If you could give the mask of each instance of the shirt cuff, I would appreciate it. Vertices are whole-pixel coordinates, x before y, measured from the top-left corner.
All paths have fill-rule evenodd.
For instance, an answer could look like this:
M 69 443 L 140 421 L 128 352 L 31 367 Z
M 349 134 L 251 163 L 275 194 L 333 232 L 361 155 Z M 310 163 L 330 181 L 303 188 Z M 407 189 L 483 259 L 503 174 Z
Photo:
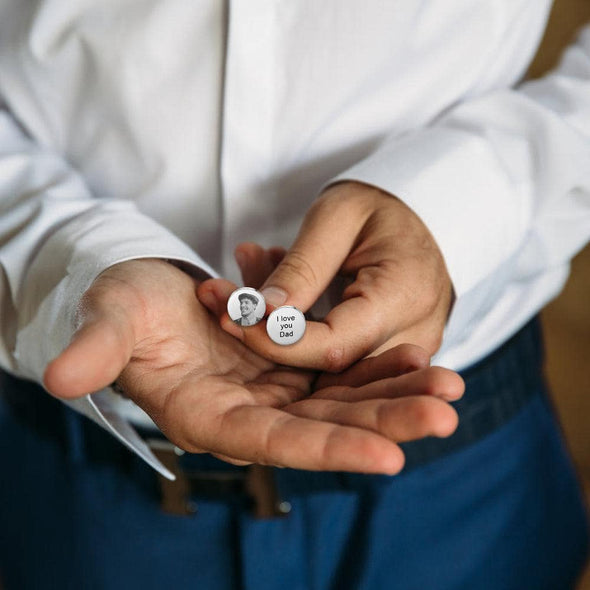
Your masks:
M 108 399 L 109 393 L 107 389 L 92 395 L 88 395 L 78 399 L 63 402 L 76 411 L 89 418 L 106 430 L 168 480 L 176 480 L 175 475 L 166 468 L 155 456 L 148 445 L 137 433 L 131 424 L 121 417 L 112 407 Z
M 28 271 L 26 285 L 22 290 L 21 325 L 18 332 L 15 351 L 18 371 L 22 376 L 41 382 L 46 367 L 69 343 L 76 328 L 76 314 L 79 299 L 99 274 L 112 265 L 132 259 L 159 258 L 171 260 L 197 278 L 216 276 L 214 270 L 180 240 L 154 221 L 138 212 L 131 204 L 119 201 L 111 201 L 96 207 L 69 221 L 46 240 Z
M 179 239 L 149 218 L 142 215 L 129 203 L 115 201 L 100 204 L 70 221 L 50 236 L 39 251 L 27 275 L 26 284 L 22 290 L 22 316 L 25 320 L 17 335 L 15 357 L 20 375 L 42 383 L 45 366 L 68 345 L 76 327 L 76 312 L 80 298 L 97 276 L 108 267 L 127 260 L 145 258 L 160 258 L 168 260 L 196 278 L 216 276 L 215 271 Z M 128 421 L 118 413 L 110 398 L 108 389 L 66 403 L 104 428 L 166 478 L 174 480 L 174 475 L 158 460 Z
M 422 220 L 429 229 L 437 243 L 445 260 L 457 297 L 461 297 L 498 267 L 517 247 L 525 230 L 528 215 L 526 194 L 512 184 L 502 164 L 484 139 L 461 129 L 440 127 L 426 129 L 407 135 L 389 139 L 371 155 L 335 178 L 332 182 L 355 181 L 378 187 L 405 202 Z

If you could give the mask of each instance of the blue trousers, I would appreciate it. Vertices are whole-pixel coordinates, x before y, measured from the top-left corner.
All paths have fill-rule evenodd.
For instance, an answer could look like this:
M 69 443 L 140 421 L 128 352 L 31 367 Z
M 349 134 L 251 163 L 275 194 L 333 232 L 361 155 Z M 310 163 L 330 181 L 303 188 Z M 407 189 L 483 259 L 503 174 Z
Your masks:
M 494 388 L 514 380 L 504 358 L 494 378 L 480 379 L 488 370 L 486 362 L 467 377 L 469 400 L 458 409 L 463 423 L 458 438 L 431 442 L 407 447 L 409 467 L 396 477 L 302 472 L 286 469 L 275 472 L 279 490 L 293 507 L 287 517 L 256 520 L 241 503 L 220 498 L 199 499 L 195 516 L 168 515 L 160 510 L 157 479 L 152 470 L 96 426 L 43 393 L 28 391 L 34 386 L 10 380 L 13 394 L 0 396 L 0 454 L 3 467 L 0 486 L 0 574 L 5 590 L 61 589 L 208 589 L 357 590 L 367 589 L 436 590 L 554 590 L 573 588 L 588 553 L 588 523 L 578 483 L 541 380 L 528 378 L 526 395 L 509 395 L 507 405 L 494 400 L 490 411 L 480 410 Z M 508 364 L 516 368 L 523 353 L 522 341 L 517 354 Z M 187 461 L 209 461 L 213 459 L 194 456 Z

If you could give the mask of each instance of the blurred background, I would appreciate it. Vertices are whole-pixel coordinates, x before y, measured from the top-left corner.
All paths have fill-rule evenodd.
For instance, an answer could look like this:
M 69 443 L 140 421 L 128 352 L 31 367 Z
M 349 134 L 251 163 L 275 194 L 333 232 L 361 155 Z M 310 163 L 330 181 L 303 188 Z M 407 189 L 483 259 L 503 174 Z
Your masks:
M 566 436 L 590 507 L 590 246 L 588 246 L 573 260 L 571 276 L 565 289 L 559 297 L 547 306 L 542 315 L 544 325 L 547 356 L 547 375 Z M 539 51 L 529 71 L 529 77 L 538 77 L 556 64 L 563 49 L 575 38 L 576 32 L 584 23 L 590 23 L 590 0 L 555 0 L 549 24 Z M 579 586 L 577 590 L 590 590 L 590 564 Z

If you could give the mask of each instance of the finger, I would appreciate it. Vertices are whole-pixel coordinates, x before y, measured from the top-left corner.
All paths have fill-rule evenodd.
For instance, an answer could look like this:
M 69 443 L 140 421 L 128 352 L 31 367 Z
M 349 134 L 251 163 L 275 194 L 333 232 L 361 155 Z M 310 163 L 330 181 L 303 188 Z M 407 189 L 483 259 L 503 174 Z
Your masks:
M 235 252 L 236 260 L 240 268 L 244 284 L 257 289 L 274 269 L 285 254 L 285 248 L 275 247 L 266 250 L 254 243 L 249 242 L 238 245 Z M 225 279 L 209 279 L 202 282 L 197 289 L 197 293 L 200 300 L 214 315 L 221 317 L 226 311 L 227 300 L 233 291 L 237 289 L 237 285 Z
M 338 374 L 323 373 L 316 382 L 315 386 L 316 390 L 322 389 L 333 385 L 355 387 L 383 379 L 397 376 L 428 367 L 430 362 L 430 357 L 424 349 L 418 346 L 410 344 L 402 344 L 385 351 L 377 356 L 360 360 L 351 367 L 343 372 Z
M 188 452 L 191 454 L 210 454 L 214 457 L 222 461 L 238 466 L 246 466 L 251 464 L 251 462 L 245 461 L 240 460 L 229 456 L 220 454 L 210 453 L 206 450 L 194 447 L 191 447 L 190 451 L 174 446 L 182 452 Z
M 279 247 L 273 247 L 269 249 L 264 249 L 256 244 L 252 243 L 242 243 L 236 249 L 236 259 L 240 268 L 244 285 L 259 289 L 264 282 L 283 259 L 286 253 L 286 249 Z
M 242 278 L 244 285 L 258 289 L 264 282 L 276 267 L 276 263 L 274 263 L 270 251 L 264 249 L 257 244 L 249 242 L 238 245 L 235 251 L 235 257 L 242 274 Z
M 370 430 L 396 442 L 406 442 L 423 438 L 427 436 L 448 437 L 456 430 L 458 423 L 457 413 L 450 405 L 434 397 L 419 396 L 389 400 L 367 400 L 351 404 L 332 400 L 323 400 L 309 399 L 298 402 L 284 409 L 295 415 Z
M 374 305 L 368 297 L 358 297 L 348 300 L 333 308 L 322 322 L 307 321 L 305 333 L 302 339 L 297 343 L 287 346 L 278 345 L 269 339 L 263 323 L 238 332 L 229 317 L 221 317 L 222 328 L 240 339 L 250 348 L 260 355 L 276 363 L 339 374 L 360 359 L 369 355 L 380 354 L 402 344 L 411 342 L 426 350 L 429 355 L 434 353 L 440 346 L 445 323 L 442 314 L 438 320 L 430 318 L 423 322 L 398 329 L 393 320 L 384 319 L 383 303 Z
M 396 398 L 414 396 L 427 396 L 436 397 L 446 401 L 456 401 L 463 395 L 465 387 L 463 380 L 456 372 L 440 367 L 431 367 L 426 369 L 418 370 L 398 377 L 382 379 L 357 387 L 350 387 L 332 386 L 316 390 L 312 397 L 314 399 L 329 399 L 350 402 L 355 402 L 369 399 L 386 398 Z
M 245 461 L 234 458 L 226 455 L 213 453 L 212 456 L 220 460 L 233 465 L 238 466 L 247 466 L 253 463 L 250 461 Z
M 365 332 L 362 328 L 338 333 L 328 322 L 328 318 L 323 322 L 307 321 L 305 333 L 299 342 L 285 346 L 274 343 L 268 336 L 266 329 L 266 322 L 261 322 L 246 329 L 241 328 L 234 323 L 228 315 L 224 313 L 220 318 L 220 325 L 227 332 L 243 341 L 247 346 L 258 354 L 278 364 L 283 364 L 295 367 L 339 373 L 349 366 L 359 358 L 368 355 L 379 342 L 372 338 L 374 331 L 369 329 Z
M 347 298 L 329 312 L 322 322 L 307 321 L 305 334 L 298 343 L 287 346 L 281 346 L 268 338 L 265 326 L 259 325 L 252 329 L 244 330 L 240 337 L 228 318 L 221 318 L 221 326 L 227 331 L 241 338 L 247 346 L 259 354 L 277 363 L 338 373 L 345 369 L 359 359 L 364 357 L 389 340 L 394 332 L 403 333 L 405 319 L 404 307 L 398 293 L 393 292 L 389 285 L 401 283 L 398 279 L 399 267 L 376 266 L 362 269 L 358 274 L 354 283 L 346 289 Z M 273 308 L 271 302 L 267 309 Z
M 446 321 L 446 317 L 443 313 L 438 313 L 414 324 L 395 333 L 382 344 L 373 351 L 372 355 L 378 355 L 405 342 L 412 342 L 427 351 L 429 355 L 434 355 L 441 345 Z
M 280 263 L 260 289 L 270 306 L 292 305 L 305 312 L 309 309 L 330 283 L 351 250 L 360 231 L 373 211 L 362 198 L 346 199 L 344 195 L 339 199 L 323 197 L 316 201 L 306 216 L 293 246 L 288 250 Z
M 280 264 L 280 263 L 284 258 L 287 252 L 286 248 L 280 247 L 273 247 L 268 250 L 273 268 L 273 269 Z
M 369 432 L 360 428 L 337 425 L 317 420 L 297 417 L 277 409 L 255 406 L 239 406 L 225 413 L 216 420 L 208 420 L 199 425 L 200 434 L 194 442 L 196 446 L 210 449 L 212 453 L 224 455 L 237 460 L 269 465 L 285 466 L 297 469 L 331 471 L 394 474 L 402 469 L 404 460 L 402 451 L 395 443 L 373 432 Z
M 227 314 L 227 302 L 232 292 L 238 288 L 236 284 L 226 279 L 209 279 L 197 285 L 196 293 L 199 300 L 207 309 L 217 317 L 221 317 L 225 314 L 230 322 L 236 326 Z M 241 337 L 241 330 L 239 330 L 240 335 Z M 231 333 L 235 333 L 234 329 Z
M 62 353 L 47 366 L 44 376 L 44 383 L 47 390 L 55 396 L 68 399 L 82 396 L 100 390 L 114 382 L 130 360 L 134 345 L 134 335 L 130 325 L 121 314 L 107 312 L 95 314 L 84 322 L 74 335 L 70 344 Z
M 266 334 L 264 327 L 265 322 L 259 322 L 257 325 L 248 327 L 246 330 L 236 324 L 229 316 L 227 312 L 227 302 L 230 296 L 237 287 L 234 283 L 226 279 L 210 279 L 205 281 L 198 286 L 196 291 L 197 297 L 202 304 L 218 318 L 224 331 L 238 339 L 244 342 L 244 333 L 254 330 L 258 331 L 263 330 L 264 335 L 260 333 L 259 339 L 264 338 Z

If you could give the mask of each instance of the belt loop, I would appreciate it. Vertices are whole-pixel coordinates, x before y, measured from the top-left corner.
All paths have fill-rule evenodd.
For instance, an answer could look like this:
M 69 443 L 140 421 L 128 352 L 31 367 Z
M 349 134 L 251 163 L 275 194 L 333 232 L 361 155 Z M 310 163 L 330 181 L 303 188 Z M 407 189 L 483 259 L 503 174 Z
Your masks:
M 158 474 L 158 479 L 160 486 L 160 493 L 161 509 L 166 513 L 184 516 L 188 516 L 193 514 L 197 511 L 195 505 L 190 498 L 190 485 L 186 476 L 179 464 L 179 458 L 183 452 L 174 445 L 161 439 L 148 439 L 147 442 L 155 456 L 164 464 L 166 468 L 174 474 L 176 479 L 171 481 L 166 478 L 161 474 Z
M 291 510 L 291 506 L 289 502 L 281 500 L 276 484 L 274 476 L 274 468 L 256 464 L 252 464 L 247 468 L 246 487 L 246 491 L 253 500 L 253 517 L 260 519 L 282 517 L 286 516 Z

